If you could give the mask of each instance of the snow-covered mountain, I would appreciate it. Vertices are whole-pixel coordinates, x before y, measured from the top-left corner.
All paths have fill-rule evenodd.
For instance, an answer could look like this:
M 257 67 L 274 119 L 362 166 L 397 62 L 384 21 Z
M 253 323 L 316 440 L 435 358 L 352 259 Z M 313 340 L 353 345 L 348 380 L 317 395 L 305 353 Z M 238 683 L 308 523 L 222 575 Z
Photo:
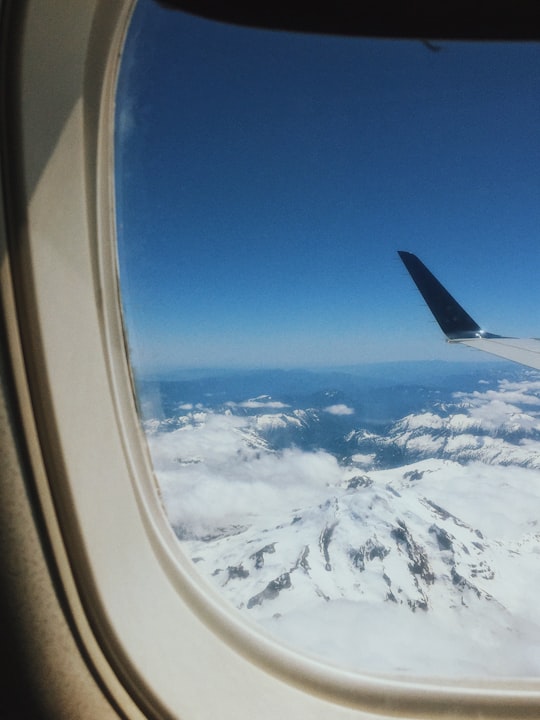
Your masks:
M 321 394 L 320 407 L 300 408 L 267 395 L 210 406 L 186 406 L 176 416 L 146 423 L 151 452 L 169 518 L 186 551 L 201 572 L 234 606 L 287 643 L 335 663 L 366 671 L 464 675 L 536 675 L 540 669 L 540 612 L 535 594 L 540 586 L 540 382 L 528 373 L 525 379 L 455 394 L 389 424 L 385 433 L 359 426 L 354 408 L 342 398 Z
M 384 435 L 366 435 L 365 430 L 353 430 L 347 436 L 346 441 L 361 448 L 375 449 L 384 456 L 384 451 L 398 451 L 405 460 L 430 457 L 447 458 L 462 462 L 478 461 L 500 465 L 518 465 L 540 469 L 540 381 L 520 382 L 501 381 L 497 390 L 476 391 L 472 393 L 454 393 L 454 402 L 437 403 L 427 411 L 408 415 L 392 425 Z

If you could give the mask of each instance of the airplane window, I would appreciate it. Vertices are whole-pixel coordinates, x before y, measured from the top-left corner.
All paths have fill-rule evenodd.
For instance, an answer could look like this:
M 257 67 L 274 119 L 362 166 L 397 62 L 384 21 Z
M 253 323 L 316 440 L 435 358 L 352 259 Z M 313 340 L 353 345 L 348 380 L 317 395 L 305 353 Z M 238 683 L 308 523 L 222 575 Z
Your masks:
M 538 334 L 540 228 L 540 50 L 536 44 L 377 40 L 285 33 L 236 27 L 164 10 L 148 0 L 140 0 L 130 25 L 118 85 L 116 120 L 116 192 L 120 278 L 124 316 L 141 417 L 166 513 L 183 548 L 200 572 L 238 611 L 287 644 L 340 666 L 366 672 L 459 677 L 536 676 L 540 670 L 540 611 L 535 594 L 540 585 L 540 374 L 444 341 L 395 251 L 413 251 L 489 330 L 516 335 Z

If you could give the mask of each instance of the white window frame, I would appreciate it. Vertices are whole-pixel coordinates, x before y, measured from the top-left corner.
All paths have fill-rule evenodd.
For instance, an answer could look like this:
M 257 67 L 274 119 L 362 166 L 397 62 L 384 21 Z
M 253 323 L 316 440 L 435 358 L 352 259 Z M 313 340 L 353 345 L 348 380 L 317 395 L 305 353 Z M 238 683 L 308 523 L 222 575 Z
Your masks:
M 116 77 L 125 31 L 133 6 L 132 0 L 31 0 L 23 3 L 19 72 L 14 87 L 17 141 L 8 178 L 14 208 L 10 249 L 14 312 L 8 320 L 10 348 L 17 371 L 17 385 L 40 505 L 55 563 L 78 635 L 96 673 L 127 717 L 230 718 L 361 718 L 380 717 L 531 718 L 540 716 L 540 685 L 535 679 L 460 682 L 362 675 L 342 670 L 281 645 L 234 610 L 200 577 L 181 549 L 161 507 L 144 438 L 137 417 L 120 311 L 115 240 L 113 138 Z

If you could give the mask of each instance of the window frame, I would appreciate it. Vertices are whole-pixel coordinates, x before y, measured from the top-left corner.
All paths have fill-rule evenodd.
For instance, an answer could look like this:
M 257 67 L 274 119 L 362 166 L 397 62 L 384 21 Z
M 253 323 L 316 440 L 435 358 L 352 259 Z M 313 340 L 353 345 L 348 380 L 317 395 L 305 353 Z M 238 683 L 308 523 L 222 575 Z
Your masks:
M 76 634 L 92 667 L 126 717 L 169 717 L 274 718 L 276 714 L 331 718 L 360 717 L 536 717 L 540 709 L 540 682 L 514 679 L 462 682 L 362 675 L 331 666 L 278 643 L 226 603 L 201 577 L 182 551 L 162 509 L 146 444 L 138 418 L 121 314 L 115 239 L 114 136 L 115 88 L 124 37 L 135 0 L 72 0 L 68 7 L 60 0 L 25 0 L 14 11 L 12 53 L 15 70 L 9 91 L 5 182 L 8 189 L 8 261 L 3 296 L 9 345 L 35 491 L 57 577 Z

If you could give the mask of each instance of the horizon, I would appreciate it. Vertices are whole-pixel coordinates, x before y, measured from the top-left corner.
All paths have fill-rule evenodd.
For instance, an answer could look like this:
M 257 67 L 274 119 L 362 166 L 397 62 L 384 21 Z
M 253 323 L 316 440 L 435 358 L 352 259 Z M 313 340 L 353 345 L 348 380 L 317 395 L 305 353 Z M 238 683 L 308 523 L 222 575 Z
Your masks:
M 181 380 L 190 379 L 198 376 L 203 378 L 213 374 L 230 375 L 266 373 L 291 373 L 332 374 L 339 373 L 352 375 L 364 373 L 396 370 L 421 372 L 422 368 L 428 368 L 432 370 L 440 370 L 441 376 L 446 371 L 452 373 L 460 371 L 474 373 L 478 373 L 483 371 L 492 372 L 497 370 L 506 371 L 510 374 L 529 372 L 533 374 L 539 371 L 490 355 L 476 360 L 450 360 L 430 359 L 408 360 L 393 360 L 340 365 L 266 366 L 211 366 L 181 367 L 141 370 L 135 368 L 135 376 L 137 381 L 176 381 L 182 376 Z

